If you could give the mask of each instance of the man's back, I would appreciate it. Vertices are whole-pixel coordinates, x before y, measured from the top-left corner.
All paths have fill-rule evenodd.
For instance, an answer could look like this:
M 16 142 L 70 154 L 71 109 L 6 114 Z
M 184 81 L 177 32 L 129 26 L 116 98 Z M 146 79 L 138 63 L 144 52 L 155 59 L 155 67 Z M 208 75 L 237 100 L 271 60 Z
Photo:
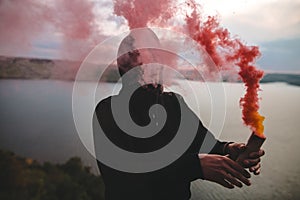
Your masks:
M 184 102 L 182 98 L 174 93 L 167 93 L 163 92 L 158 88 L 154 88 L 151 84 L 146 87 L 141 87 L 135 91 L 130 100 L 129 107 L 130 116 L 135 123 L 140 126 L 145 126 L 149 124 L 151 120 L 156 120 L 155 112 L 153 116 L 149 116 L 149 108 L 155 104 L 160 104 L 165 108 L 167 115 L 166 121 L 162 129 L 158 133 L 151 137 L 147 138 L 140 138 L 134 137 L 123 132 L 116 123 L 113 117 L 111 107 L 112 98 L 118 98 L 122 93 L 122 89 L 119 95 L 102 100 L 98 105 L 96 109 L 96 113 L 100 126 L 107 137 L 118 147 L 131 152 L 144 153 L 155 151 L 165 146 L 173 139 L 177 132 L 180 124 L 181 116 L 181 109 L 188 114 L 186 120 L 190 122 L 191 126 L 195 126 L 195 122 L 199 122 L 198 132 L 192 144 L 182 156 L 170 165 L 162 169 L 146 173 L 128 173 L 119 171 L 111 168 L 98 161 L 98 165 L 104 180 L 106 188 L 106 199 L 190 199 L 190 182 L 198 178 L 202 178 L 202 173 L 200 163 L 197 155 L 207 131 L 203 126 L 194 113 L 184 104 L 184 108 L 180 108 L 180 101 Z M 117 109 L 129 109 L 124 105 L 119 104 Z

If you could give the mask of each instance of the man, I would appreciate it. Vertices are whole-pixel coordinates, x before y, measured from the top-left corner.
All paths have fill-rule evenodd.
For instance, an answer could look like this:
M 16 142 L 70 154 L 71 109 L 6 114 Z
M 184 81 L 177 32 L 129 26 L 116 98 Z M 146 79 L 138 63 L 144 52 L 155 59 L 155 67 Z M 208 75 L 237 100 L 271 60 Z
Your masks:
M 191 198 L 190 183 L 197 179 L 202 179 L 215 182 L 227 188 L 242 187 L 242 183 L 249 186 L 250 184 L 250 174 L 242 167 L 249 168 L 249 170 L 255 174 L 259 174 L 260 170 L 260 157 L 264 154 L 263 150 L 251 153 L 247 159 L 243 161 L 243 167 L 231 159 L 229 158 L 235 158 L 245 149 L 245 145 L 231 142 L 221 142 L 215 139 L 213 135 L 206 129 L 198 118 L 186 104 L 181 96 L 175 93 L 163 91 L 163 87 L 159 81 L 159 73 L 151 73 L 151 69 L 147 68 L 147 64 L 157 60 L 159 56 L 157 52 L 153 49 L 135 49 L 136 44 L 145 40 L 149 43 L 155 43 L 159 48 L 159 42 L 157 37 L 153 31 L 146 29 L 142 35 L 137 35 L 131 32 L 120 44 L 117 62 L 122 81 L 123 87 L 118 95 L 106 98 L 97 105 L 95 113 L 99 124 L 108 139 L 118 147 L 130 152 L 141 153 L 146 153 L 156 151 L 172 141 L 179 129 L 182 115 L 184 114 L 184 119 L 188 123 L 188 127 L 193 127 L 197 126 L 197 132 L 195 137 L 191 144 L 183 154 L 173 162 L 165 167 L 154 171 L 143 173 L 135 173 L 125 172 L 118 170 L 106 165 L 100 161 L 97 162 L 105 184 L 105 199 L 110 200 L 124 199 L 133 200 L 158 200 L 162 199 L 167 200 L 183 200 Z M 121 119 L 123 125 L 130 124 L 131 119 L 138 126 L 144 127 L 153 121 L 158 127 L 161 122 L 157 112 L 149 117 L 149 110 L 154 104 L 158 104 L 164 107 L 167 117 L 158 133 L 150 137 L 136 137 L 131 134 L 126 133 L 114 116 L 113 109 L 122 112 L 126 109 L 129 109 L 130 119 Z M 134 87 L 138 88 L 130 95 L 129 105 L 121 99 Z M 200 152 L 201 146 L 205 145 L 204 141 L 214 145 L 208 152 Z M 133 69 L 146 63 L 146 67 L 140 68 L 133 73 L 128 73 Z M 101 148 L 95 141 L 96 152 Z M 98 133 L 94 129 L 94 138 Z M 144 76 L 149 76 L 150 74 L 154 75 L 149 78 Z M 118 102 L 114 106 L 112 102 Z M 187 130 L 185 134 L 191 134 Z M 135 133 L 135 135 L 142 134 L 144 133 Z

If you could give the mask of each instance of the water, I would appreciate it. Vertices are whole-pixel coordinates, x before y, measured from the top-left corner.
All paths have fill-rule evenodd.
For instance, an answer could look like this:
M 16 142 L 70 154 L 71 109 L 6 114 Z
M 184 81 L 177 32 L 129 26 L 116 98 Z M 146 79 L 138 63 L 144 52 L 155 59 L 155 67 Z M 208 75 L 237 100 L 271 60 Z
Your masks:
M 63 162 L 72 156 L 80 156 L 84 161 L 86 165 L 92 166 L 94 172 L 98 173 L 95 161 L 82 144 L 76 132 L 72 115 L 72 92 L 73 82 L 46 80 L 0 80 L 0 108 L 1 112 L 0 119 L 0 148 L 11 150 L 20 155 L 33 158 L 42 161 Z M 240 189 L 228 190 L 216 184 L 199 180 L 192 183 L 192 199 L 300 199 L 300 158 L 298 149 L 300 136 L 299 132 L 300 128 L 299 118 L 300 110 L 299 104 L 300 96 L 300 87 L 292 86 L 281 83 L 262 84 L 261 113 L 266 116 L 265 125 L 265 133 L 267 137 L 264 147 L 266 154 L 262 162 L 262 175 L 251 178 L 252 186 Z M 218 137 L 222 140 L 245 142 L 251 132 L 241 123 L 241 112 L 237 102 L 244 92 L 244 87 L 240 84 L 224 83 L 226 95 L 226 115 L 223 130 Z M 212 106 L 208 88 L 203 84 L 192 82 L 195 92 L 200 98 L 199 107 L 201 111 L 199 115 L 206 126 L 210 124 Z M 189 94 L 185 94 L 192 109 L 196 111 L 197 105 L 189 100 Z M 114 84 L 105 84 L 105 88 L 112 88 Z M 88 88 L 89 82 L 82 82 Z

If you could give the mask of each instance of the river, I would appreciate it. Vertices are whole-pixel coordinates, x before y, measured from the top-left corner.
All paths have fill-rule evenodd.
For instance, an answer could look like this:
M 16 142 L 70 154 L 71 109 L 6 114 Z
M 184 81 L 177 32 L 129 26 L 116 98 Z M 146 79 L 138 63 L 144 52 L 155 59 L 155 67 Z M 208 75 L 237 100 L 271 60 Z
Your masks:
M 77 134 L 74 124 L 72 113 L 72 94 L 73 82 L 46 80 L 9 80 L 1 79 L 0 84 L 0 112 L 0 148 L 10 150 L 20 155 L 33 158 L 42 161 L 63 162 L 72 156 L 80 156 L 86 165 L 92 166 L 94 172 L 98 173 L 95 161 L 82 144 Z M 262 84 L 261 101 L 261 112 L 265 117 L 265 133 L 267 137 L 264 147 L 266 154 L 263 158 L 261 175 L 251 178 L 252 186 L 228 190 L 216 184 L 200 180 L 193 182 L 192 187 L 192 199 L 295 199 L 300 199 L 300 159 L 298 147 L 300 140 L 300 125 L 299 121 L 300 109 L 299 105 L 300 95 L 300 87 L 293 86 L 282 83 L 273 83 L 269 84 Z M 245 142 L 251 132 L 243 124 L 241 120 L 241 111 L 238 103 L 245 90 L 241 83 L 224 83 L 223 85 L 226 96 L 224 103 L 226 111 L 224 126 L 218 136 L 220 140 L 236 141 Z M 197 113 L 205 125 L 209 126 L 212 115 L 211 111 L 212 107 L 210 96 L 210 92 L 205 85 L 194 82 L 192 84 L 195 89 L 195 94 L 201 96 L 199 106 L 201 113 Z M 102 83 L 108 88 L 112 88 L 114 84 L 110 83 Z M 189 106 L 196 111 L 197 105 L 190 102 Z M 186 94 L 187 103 L 190 97 Z M 86 82 L 86 87 L 90 84 Z M 221 83 L 211 83 L 212 85 Z M 209 88 L 213 90 L 214 86 Z

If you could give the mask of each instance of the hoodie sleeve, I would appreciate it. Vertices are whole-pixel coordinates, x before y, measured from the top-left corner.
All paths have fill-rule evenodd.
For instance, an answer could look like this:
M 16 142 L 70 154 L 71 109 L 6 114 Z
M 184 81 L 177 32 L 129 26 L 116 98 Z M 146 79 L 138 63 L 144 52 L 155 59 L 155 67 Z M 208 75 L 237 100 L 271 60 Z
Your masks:
M 214 154 L 225 155 L 225 146 L 227 142 L 222 142 L 216 139 L 210 131 L 206 129 L 200 120 L 192 110 L 188 106 L 180 95 L 176 94 L 176 96 L 180 103 L 182 111 L 188 113 L 188 119 L 191 123 L 198 123 L 197 133 L 192 143 L 185 153 L 181 156 L 181 161 L 179 164 L 180 168 L 180 172 L 187 180 L 192 181 L 198 179 L 203 179 L 203 174 L 201 164 L 201 159 L 199 159 L 198 154 L 201 153 Z M 195 124 L 191 124 L 192 127 Z

